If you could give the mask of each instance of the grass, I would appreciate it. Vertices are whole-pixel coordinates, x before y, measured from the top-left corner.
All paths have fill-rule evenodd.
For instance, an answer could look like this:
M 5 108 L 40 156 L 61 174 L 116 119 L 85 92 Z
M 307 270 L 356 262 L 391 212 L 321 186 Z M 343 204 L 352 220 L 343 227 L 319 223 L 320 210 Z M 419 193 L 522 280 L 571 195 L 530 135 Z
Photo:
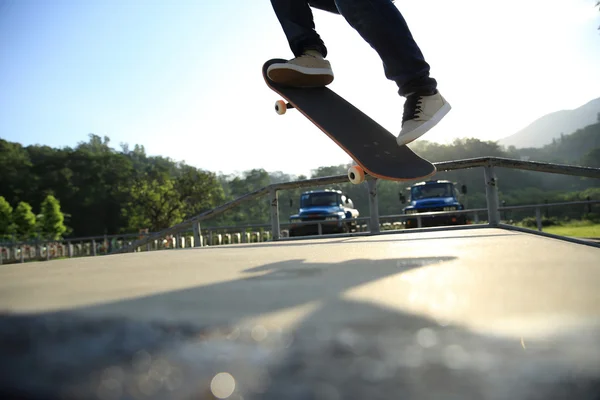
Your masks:
M 558 226 L 553 226 L 543 227 L 543 232 L 564 236 L 583 238 L 600 238 L 600 224 L 589 221 L 571 221 Z

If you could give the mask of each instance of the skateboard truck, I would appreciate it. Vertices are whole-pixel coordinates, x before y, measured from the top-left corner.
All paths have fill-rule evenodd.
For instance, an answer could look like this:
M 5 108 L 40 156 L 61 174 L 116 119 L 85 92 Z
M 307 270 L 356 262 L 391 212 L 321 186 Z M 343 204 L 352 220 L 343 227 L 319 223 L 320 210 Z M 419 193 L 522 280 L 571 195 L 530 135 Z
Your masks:
M 288 103 L 282 100 L 278 100 L 275 104 L 275 110 L 279 115 L 283 115 L 288 110 L 286 109 L 290 109 L 294 108 L 294 106 L 288 102 Z

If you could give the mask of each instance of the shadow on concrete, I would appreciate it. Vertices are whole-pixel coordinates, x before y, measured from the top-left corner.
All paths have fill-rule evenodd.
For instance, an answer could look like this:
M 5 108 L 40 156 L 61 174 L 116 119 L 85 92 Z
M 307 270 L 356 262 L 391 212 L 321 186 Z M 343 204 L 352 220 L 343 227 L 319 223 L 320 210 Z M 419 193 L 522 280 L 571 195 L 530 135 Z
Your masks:
M 248 269 L 240 279 L 60 312 L 37 315 L 4 315 L 0 320 L 0 394 L 2 398 L 37 399 L 266 399 L 574 399 L 598 399 L 598 332 L 578 332 L 575 337 L 520 340 L 476 334 L 459 326 L 344 296 L 347 290 L 417 268 L 441 265 L 455 257 L 432 257 L 382 260 L 359 259 L 335 264 L 306 263 L 302 260 L 289 260 Z M 246 319 L 281 313 L 271 324 L 257 325 Z M 289 331 L 276 326 L 286 321 L 285 311 L 290 313 L 296 325 Z

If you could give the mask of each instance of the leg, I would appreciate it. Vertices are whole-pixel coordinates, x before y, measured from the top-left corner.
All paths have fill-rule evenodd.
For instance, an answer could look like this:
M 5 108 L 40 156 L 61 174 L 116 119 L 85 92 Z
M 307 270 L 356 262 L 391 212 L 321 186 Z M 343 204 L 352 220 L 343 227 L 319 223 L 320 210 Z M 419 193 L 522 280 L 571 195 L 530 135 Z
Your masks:
M 327 1 L 293 0 L 271 0 L 272 6 L 285 34 L 291 49 L 295 57 L 299 57 L 304 54 L 305 50 L 317 50 L 323 57 L 327 57 L 327 49 L 324 43 L 316 31 L 312 13 L 311 6 L 331 11 L 331 7 L 335 8 L 335 4 L 334 0 Z
M 339 15 L 340 14 L 336 4 L 334 0 L 308 0 L 308 2 L 311 7 L 334 13 Z
M 310 6 L 332 12 L 338 12 L 334 0 L 271 0 L 274 11 L 282 27 L 295 58 L 286 63 L 272 65 L 268 71 L 269 78 L 276 82 L 289 85 L 307 87 L 328 85 L 333 79 L 333 73 L 329 62 L 323 59 L 327 56 L 327 48 L 316 31 L 312 12 Z
M 414 39 L 403 17 L 391 0 L 335 0 L 340 13 L 347 21 L 378 54 L 382 60 L 386 77 L 391 80 L 396 82 L 401 96 L 416 92 L 427 94 L 433 94 L 436 90 L 437 82 L 429 76 L 430 67 Z
M 425 133 L 439 122 L 450 110 L 450 106 L 437 90 L 437 81 L 430 76 L 430 67 L 414 39 L 403 17 L 391 0 L 335 0 L 338 10 L 347 21 L 379 55 L 384 65 L 384 71 L 387 78 L 396 82 L 399 94 L 406 97 L 402 128 L 397 140 L 399 145 L 409 143 Z

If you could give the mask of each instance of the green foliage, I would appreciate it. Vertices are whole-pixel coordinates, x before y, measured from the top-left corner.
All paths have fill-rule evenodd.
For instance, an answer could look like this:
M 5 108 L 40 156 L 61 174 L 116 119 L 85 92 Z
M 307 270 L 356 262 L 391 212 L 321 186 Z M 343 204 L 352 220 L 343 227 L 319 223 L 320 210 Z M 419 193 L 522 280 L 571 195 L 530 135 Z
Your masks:
M 584 220 L 591 221 L 591 222 L 600 224 L 600 212 L 590 212 L 584 214 L 583 217 Z
M 0 196 L 0 239 L 9 239 L 15 232 L 15 226 L 13 223 L 13 209 L 4 197 Z
M 21 201 L 32 205 L 37 209 L 49 194 L 59 200 L 64 214 L 64 224 L 69 226 L 65 233 L 74 236 L 88 236 L 118 233 L 131 230 L 131 210 L 126 214 L 121 211 L 126 205 L 141 201 L 135 192 L 131 190 L 142 181 L 147 181 L 149 186 L 157 185 L 151 181 L 163 182 L 167 179 L 173 179 L 173 185 L 184 205 L 176 211 L 182 216 L 173 220 L 187 218 L 205 210 L 213 208 L 225 201 L 225 195 L 216 175 L 161 157 L 148 157 L 143 146 L 135 145 L 132 149 L 126 144 L 121 144 L 120 151 L 110 148 L 110 139 L 91 134 L 87 142 L 81 142 L 74 148 L 53 149 L 47 146 L 24 146 L 0 140 L 0 192 L 13 206 Z M 141 214 L 138 219 L 144 220 L 145 216 Z
M 50 240 L 56 240 L 62 237 L 62 235 L 68 230 L 64 224 L 64 214 L 61 212 L 60 203 L 53 195 L 48 195 L 42 203 L 41 210 L 40 219 L 38 220 L 39 232 L 42 238 Z
M 13 204 L 30 191 L 29 183 L 24 177 L 30 176 L 30 170 L 32 165 L 27 150 L 17 143 L 10 143 L 0 138 L 0 189 L 7 201 Z
M 179 194 L 179 198 L 182 204 L 182 211 L 184 219 L 190 218 L 223 203 L 225 199 L 225 194 L 223 189 L 214 173 L 201 171 L 193 167 L 181 163 L 175 173 L 174 189 Z
M 593 149 L 587 152 L 582 158 L 582 165 L 585 166 L 596 168 L 600 168 L 600 146 L 598 147 Z
M 502 149 L 497 143 L 490 141 L 483 141 L 473 138 L 466 139 L 455 139 L 453 143 L 448 145 L 442 144 L 432 143 L 425 140 L 414 142 L 410 145 L 411 149 L 420 155 L 433 162 L 446 161 L 461 159 L 475 158 L 484 156 L 495 157 L 505 157 L 506 153 Z
M 514 158 L 526 157 L 538 161 L 551 162 L 591 166 L 588 162 L 597 162 L 598 152 L 600 148 L 600 120 L 599 122 L 578 130 L 568 135 L 561 135 L 560 139 L 555 139 L 552 143 L 540 148 L 509 149 L 510 156 Z M 588 155 L 594 151 L 596 155 L 596 159 L 588 158 Z
M 558 226 L 562 224 L 561 223 L 556 217 L 553 217 L 549 218 L 543 218 L 541 219 L 541 223 L 542 227 L 554 226 Z M 521 223 L 524 227 L 533 228 L 537 228 L 537 221 L 535 217 L 527 217 L 522 220 Z
M 244 203 L 232 210 L 226 218 L 221 218 L 218 224 L 223 225 L 254 224 L 267 223 L 269 216 L 269 199 L 266 197 L 263 197 Z M 243 173 L 242 176 L 228 177 L 226 187 L 229 194 L 227 200 L 231 200 L 260 189 L 270 184 L 271 179 L 267 171 L 263 169 L 253 169 Z
M 184 210 L 184 204 L 179 193 L 175 189 L 175 179 L 162 178 L 161 179 L 143 180 L 139 180 L 133 183 L 130 193 L 130 200 L 127 205 L 123 210 L 124 215 L 128 217 L 128 229 L 135 231 L 141 229 L 148 229 L 152 232 L 162 230 L 179 223 L 183 221 Z
M 32 211 L 32 207 L 28 203 L 20 202 L 16 208 L 13 213 L 13 219 L 16 229 L 17 238 L 21 240 L 27 240 L 31 239 L 35 237 L 36 229 L 36 216 Z
M 73 148 L 56 149 L 46 146 L 23 146 L 0 139 L 0 195 L 4 196 L 5 203 L 0 202 L 0 235 L 15 232 L 21 237 L 30 237 L 38 233 L 55 237 L 62 235 L 83 236 L 136 232 L 140 229 L 161 230 L 270 184 L 305 179 L 279 171 L 269 172 L 262 169 L 252 169 L 236 175 L 219 175 L 160 156 L 148 156 L 143 146 L 121 143 L 118 151 L 110 147 L 110 138 L 91 134 L 86 142 L 79 143 Z M 450 144 L 438 144 L 421 140 L 408 145 L 419 155 L 434 162 L 492 156 L 600 167 L 600 122 L 563 137 L 540 149 L 501 148 L 497 143 L 469 138 L 457 140 Z M 600 182 L 594 179 L 498 168 L 497 173 L 501 200 L 506 205 L 513 205 L 591 199 L 600 199 Z M 263 224 L 269 221 L 269 197 L 262 197 L 241 204 L 221 215 L 204 222 L 204 226 Z M 482 169 L 474 168 L 448 172 L 440 171 L 431 179 L 446 179 L 468 187 L 468 195 L 459 199 L 469 208 L 485 207 L 485 188 Z M 412 182 L 378 181 L 379 214 L 400 214 L 404 206 L 398 198 Z M 363 217 L 369 217 L 368 194 L 365 185 L 342 183 L 326 187 L 342 190 L 351 198 Z M 326 188 L 324 187 L 279 191 L 280 220 L 285 223 L 290 215 L 297 212 L 300 194 L 305 190 Z M 598 215 L 598 207 L 574 206 L 566 209 L 551 209 L 544 212 L 547 217 L 582 218 L 583 214 Z M 20 229 L 10 223 L 10 206 L 24 202 L 42 210 L 37 233 L 34 219 L 23 206 L 19 206 Z M 350 164 L 323 166 L 312 171 L 311 178 L 346 174 Z M 532 210 L 522 212 L 508 211 L 503 215 L 508 219 L 531 217 Z M 60 207 L 50 206 L 49 198 L 53 198 Z M 12 213 L 12 222 L 17 222 L 15 209 Z M 46 213 L 53 213 L 57 217 L 45 218 Z M 62 220 L 58 215 L 64 212 Z

